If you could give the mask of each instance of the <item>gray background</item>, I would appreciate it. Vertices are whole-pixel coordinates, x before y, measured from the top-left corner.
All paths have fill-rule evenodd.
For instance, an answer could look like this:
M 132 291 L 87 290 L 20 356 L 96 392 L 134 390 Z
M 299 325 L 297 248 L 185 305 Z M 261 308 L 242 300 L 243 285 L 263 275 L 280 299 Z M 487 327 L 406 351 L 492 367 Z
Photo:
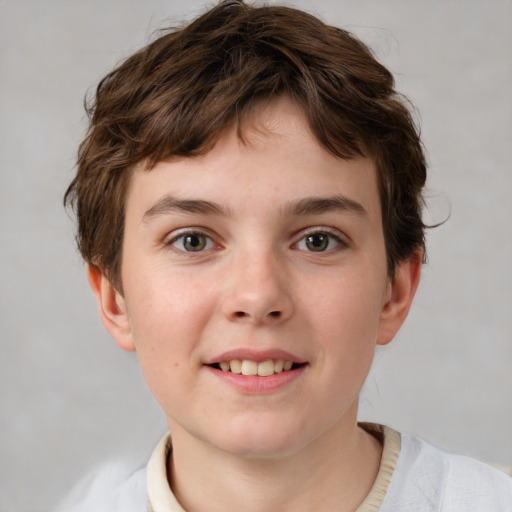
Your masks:
M 122 353 L 103 330 L 73 240 L 73 222 L 62 209 L 61 198 L 72 173 L 74 155 L 85 126 L 82 96 L 119 60 L 145 43 L 154 30 L 201 11 L 204 1 L 142 1 L 0 0 L 0 407 L 0 511 L 43 512 L 81 476 L 101 460 L 121 457 L 136 465 L 143 463 L 166 428 L 164 417 L 144 385 L 134 354 Z M 379 58 L 395 73 L 398 86 L 419 108 L 430 163 L 428 219 L 438 222 L 452 212 L 449 222 L 429 234 L 429 259 L 415 305 L 403 330 L 391 345 L 379 351 L 361 400 L 361 417 L 387 423 L 400 430 L 418 434 L 442 448 L 505 464 L 512 465 L 512 269 L 512 173 L 510 167 L 512 136 L 512 2 L 507 0 L 409 0 L 307 1 L 294 2 L 330 22 L 353 30 L 374 48 Z

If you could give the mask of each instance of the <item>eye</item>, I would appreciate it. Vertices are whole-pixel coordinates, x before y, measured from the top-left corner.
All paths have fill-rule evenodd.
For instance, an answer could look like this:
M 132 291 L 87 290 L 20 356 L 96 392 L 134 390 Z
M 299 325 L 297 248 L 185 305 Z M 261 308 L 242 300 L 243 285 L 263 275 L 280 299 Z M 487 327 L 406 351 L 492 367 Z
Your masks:
M 188 232 L 180 235 L 176 237 L 172 240 L 170 244 L 177 249 L 186 252 L 198 252 L 206 250 L 213 248 L 214 244 L 211 238 L 199 232 Z
M 316 231 L 308 234 L 296 243 L 296 249 L 312 252 L 324 252 L 336 249 L 343 245 L 345 245 L 339 237 L 331 233 L 323 231 Z

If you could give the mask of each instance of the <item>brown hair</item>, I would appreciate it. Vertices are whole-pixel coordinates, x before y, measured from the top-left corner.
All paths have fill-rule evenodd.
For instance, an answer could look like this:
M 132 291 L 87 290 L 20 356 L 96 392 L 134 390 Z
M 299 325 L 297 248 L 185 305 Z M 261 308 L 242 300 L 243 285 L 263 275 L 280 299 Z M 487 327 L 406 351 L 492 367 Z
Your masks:
M 171 156 L 193 156 L 209 151 L 226 128 L 236 123 L 240 136 L 242 123 L 258 103 L 286 95 L 302 108 L 313 134 L 325 148 L 341 158 L 349 159 L 357 155 L 371 156 L 377 165 L 388 267 L 391 277 L 398 262 L 411 257 L 424 248 L 424 225 L 421 219 L 422 200 L 421 191 L 426 179 L 426 166 L 420 138 L 405 101 L 395 90 L 392 74 L 375 59 L 368 48 L 348 32 L 325 24 L 307 13 L 283 6 L 250 6 L 239 0 L 225 0 L 185 27 L 170 30 L 123 62 L 99 83 L 93 103 L 86 107 L 90 120 L 89 130 L 79 149 L 76 176 L 65 194 L 65 204 L 71 203 L 76 210 L 78 221 L 78 246 L 85 260 L 106 272 L 113 283 L 121 289 L 120 273 L 126 193 L 134 164 L 145 162 L 149 170 L 158 162 Z

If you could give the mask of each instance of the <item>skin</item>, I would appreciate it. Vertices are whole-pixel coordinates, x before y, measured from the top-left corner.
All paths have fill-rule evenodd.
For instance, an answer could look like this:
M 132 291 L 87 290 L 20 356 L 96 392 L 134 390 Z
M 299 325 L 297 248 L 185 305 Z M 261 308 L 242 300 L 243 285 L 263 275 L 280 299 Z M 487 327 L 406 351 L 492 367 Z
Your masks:
M 382 446 L 356 424 L 358 396 L 372 362 L 375 345 L 389 343 L 405 320 L 419 281 L 421 254 L 399 264 L 393 281 L 388 277 L 376 172 L 371 158 L 342 160 L 323 149 L 311 135 L 299 109 L 285 98 L 257 111 L 240 142 L 234 128 L 227 131 L 207 155 L 162 162 L 148 172 L 142 166 L 134 171 L 127 200 L 122 269 L 123 294 L 119 293 L 100 270 L 90 268 L 89 275 L 104 325 L 124 350 L 136 350 L 149 387 L 167 415 L 174 450 L 168 470 L 173 491 L 188 512 L 223 510 L 354 510 L 370 490 L 378 469 Z M 269 393 L 246 392 L 232 385 L 205 364 L 236 348 L 255 355 L 264 350 L 284 350 L 305 363 L 298 377 Z M 298 202 L 337 197 L 336 208 L 330 203 L 321 211 L 298 211 Z M 203 232 L 204 250 L 188 251 L 183 234 Z M 206 201 L 217 206 L 210 208 L 176 208 L 176 200 Z M 328 243 L 321 252 L 306 242 L 312 234 Z

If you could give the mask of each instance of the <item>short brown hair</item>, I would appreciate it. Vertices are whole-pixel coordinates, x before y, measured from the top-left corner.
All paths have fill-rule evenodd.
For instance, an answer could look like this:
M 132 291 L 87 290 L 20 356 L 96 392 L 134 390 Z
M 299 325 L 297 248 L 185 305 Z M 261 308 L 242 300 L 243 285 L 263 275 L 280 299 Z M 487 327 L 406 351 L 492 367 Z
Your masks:
M 377 168 L 389 275 L 393 275 L 397 263 L 425 249 L 421 191 L 426 179 L 426 166 L 421 141 L 405 100 L 395 91 L 393 77 L 362 42 L 344 30 L 329 26 L 305 12 L 284 6 L 250 6 L 239 0 L 225 0 L 186 26 L 170 30 L 123 62 L 100 82 L 93 102 L 87 107 L 90 123 L 87 135 L 79 149 L 76 176 L 65 194 L 65 203 L 75 207 L 78 220 L 78 247 L 88 264 L 102 269 L 116 286 L 121 287 L 120 278 L 125 202 L 132 170 L 137 163 L 144 162 L 149 170 L 158 162 L 171 156 L 192 156 L 207 152 L 229 126 L 236 125 L 241 136 L 241 125 L 258 103 L 286 95 L 302 108 L 313 133 L 323 147 L 345 160 L 361 154 L 373 158 Z

